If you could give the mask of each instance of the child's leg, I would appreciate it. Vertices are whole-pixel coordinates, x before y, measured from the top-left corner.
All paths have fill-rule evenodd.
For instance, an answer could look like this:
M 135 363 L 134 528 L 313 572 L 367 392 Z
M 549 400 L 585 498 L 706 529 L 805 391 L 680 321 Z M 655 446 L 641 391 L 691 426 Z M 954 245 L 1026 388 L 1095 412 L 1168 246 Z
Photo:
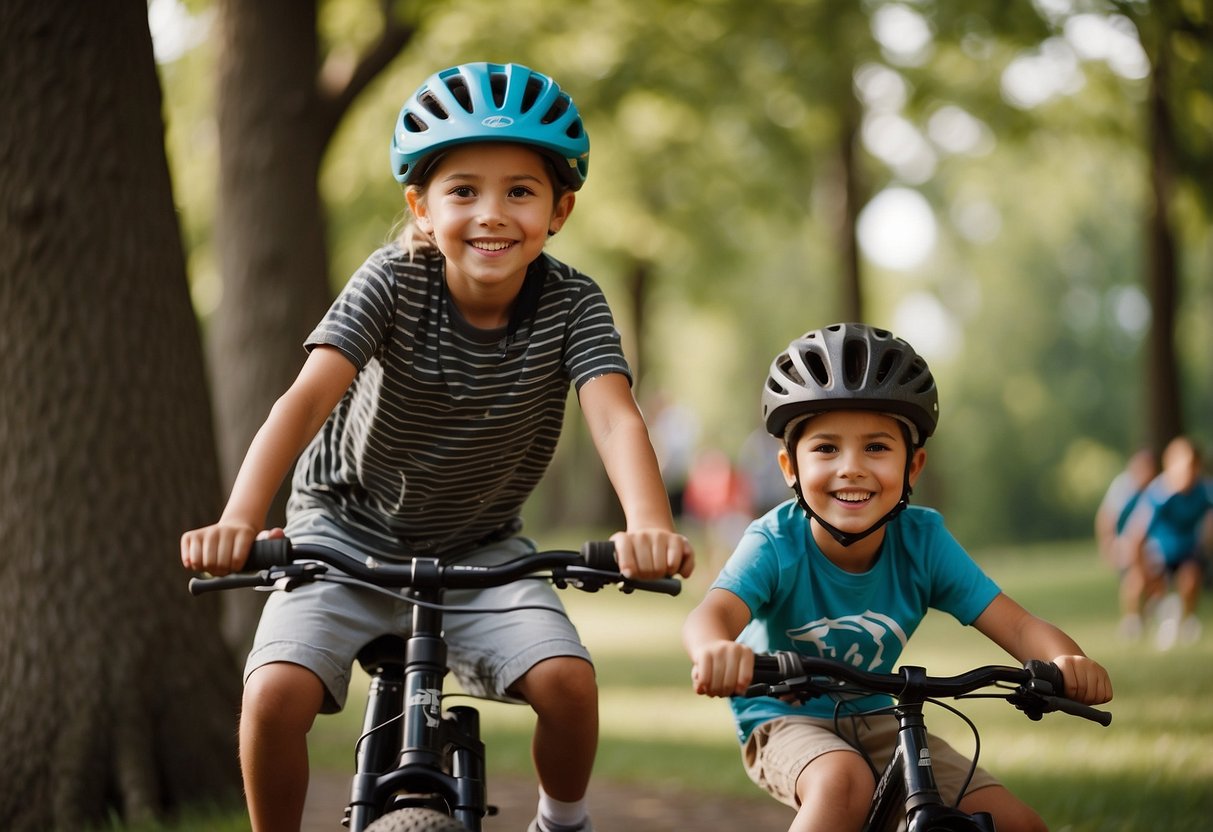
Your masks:
M 528 702 L 538 715 L 532 746 L 532 753 L 540 786 L 547 795 L 561 802 L 575 803 L 585 798 L 596 752 L 598 737 L 598 712 L 596 680 L 592 666 L 581 658 L 557 657 L 538 662 L 511 689 Z
M 1203 572 L 1201 562 L 1198 558 L 1189 558 L 1177 567 L 1174 578 L 1174 585 L 1182 603 L 1182 617 L 1194 616 L 1198 603 L 1203 581 Z
M 538 715 L 531 751 L 541 789 L 540 811 L 548 829 L 553 823 L 574 828 L 585 820 L 587 790 L 598 742 L 597 686 L 591 659 L 551 585 L 540 581 L 520 581 L 503 587 L 481 590 L 447 592 L 446 603 L 466 608 L 464 612 L 446 617 L 446 637 L 449 648 L 448 663 L 467 692 L 477 696 L 527 702 Z M 491 545 L 465 558 L 466 563 L 489 563 L 509 560 L 534 549 L 527 541 L 517 538 Z M 510 612 L 467 613 L 469 607 Z
M 967 813 L 988 812 L 993 816 L 998 832 L 1047 832 L 1047 826 L 1034 810 L 1001 785 L 992 785 L 966 793 L 960 804 L 960 808 Z
M 256 832 L 271 830 L 298 830 L 301 823 L 309 776 L 306 737 L 323 702 L 324 688 L 320 679 L 310 671 L 296 664 L 276 662 L 260 666 L 249 676 L 244 690 L 239 736 L 242 773 L 252 828 Z
M 861 829 L 873 797 L 875 782 L 868 764 L 857 752 L 847 750 L 829 752 L 813 759 L 802 771 L 796 780 L 796 792 L 801 806 L 788 832 L 843 832 Z

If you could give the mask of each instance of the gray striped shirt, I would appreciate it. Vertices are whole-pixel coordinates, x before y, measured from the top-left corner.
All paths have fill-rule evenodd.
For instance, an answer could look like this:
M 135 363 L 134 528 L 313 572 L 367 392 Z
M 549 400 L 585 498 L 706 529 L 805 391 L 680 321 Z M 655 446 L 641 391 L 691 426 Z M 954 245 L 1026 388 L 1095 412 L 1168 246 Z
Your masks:
M 359 368 L 356 379 L 296 465 L 288 514 L 321 509 L 354 531 L 391 541 L 402 556 L 456 553 L 520 529 L 520 508 L 547 468 L 559 438 L 570 382 L 579 390 L 584 383 L 606 373 L 630 374 L 605 296 L 592 280 L 545 254 L 532 264 L 509 327 L 484 331 L 467 324 L 446 296 L 442 255 L 423 250 L 413 259 L 393 243 L 374 253 L 354 275 L 306 342 L 309 349 L 323 344 L 337 348 Z

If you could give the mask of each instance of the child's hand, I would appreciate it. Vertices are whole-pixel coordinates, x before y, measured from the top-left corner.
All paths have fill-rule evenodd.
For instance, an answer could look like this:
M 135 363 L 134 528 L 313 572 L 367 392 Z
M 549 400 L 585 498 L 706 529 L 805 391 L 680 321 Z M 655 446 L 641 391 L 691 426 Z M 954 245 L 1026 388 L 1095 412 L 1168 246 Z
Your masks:
M 750 648 L 736 642 L 723 640 L 710 642 L 692 651 L 692 682 L 696 694 L 718 697 L 738 695 L 744 692 L 753 679 L 754 654 Z
M 694 568 L 694 555 L 690 543 L 684 536 L 665 529 L 656 528 L 634 531 L 618 532 L 609 538 L 615 545 L 616 559 L 622 574 L 630 578 L 641 579 L 663 578 L 677 574 L 683 577 L 689 577 Z
M 244 565 L 253 541 L 261 537 L 283 536 L 280 529 L 258 533 L 257 529 L 246 523 L 222 522 L 184 533 L 181 539 L 181 561 L 187 570 L 205 572 L 218 577 L 237 571 Z
M 1069 698 L 1088 705 L 1098 705 L 1109 701 L 1113 697 L 1110 678 L 1106 670 L 1096 662 L 1085 656 L 1058 656 L 1052 660 L 1062 672 L 1065 682 L 1065 695 Z

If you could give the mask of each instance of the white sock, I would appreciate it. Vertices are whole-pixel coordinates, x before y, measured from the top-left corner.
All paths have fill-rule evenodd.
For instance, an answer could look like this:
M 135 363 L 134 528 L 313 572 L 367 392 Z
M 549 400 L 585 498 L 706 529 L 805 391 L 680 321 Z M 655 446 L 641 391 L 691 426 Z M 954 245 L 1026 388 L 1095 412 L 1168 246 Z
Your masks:
M 560 801 L 548 796 L 541 785 L 539 789 L 538 812 L 541 820 L 562 826 L 576 827 L 588 817 L 588 803 L 586 798 L 573 802 Z

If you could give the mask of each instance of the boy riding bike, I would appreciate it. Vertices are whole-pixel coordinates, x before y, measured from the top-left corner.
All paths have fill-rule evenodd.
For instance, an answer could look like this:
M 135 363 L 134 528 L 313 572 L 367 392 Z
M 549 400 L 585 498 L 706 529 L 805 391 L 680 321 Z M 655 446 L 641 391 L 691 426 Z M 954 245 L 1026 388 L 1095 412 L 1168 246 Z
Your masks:
M 521 506 L 539 481 L 555 450 L 571 383 L 626 517 L 627 529 L 612 536 L 621 572 L 639 578 L 690 574 L 694 559 L 686 539 L 677 534 L 646 428 L 630 390 L 630 374 L 606 300 L 594 281 L 543 253 L 544 244 L 568 219 L 588 168 L 589 141 L 574 103 L 551 78 L 522 66 L 472 62 L 432 75 L 403 106 L 390 144 L 393 175 L 403 184 L 412 222 L 398 240 L 370 254 L 306 342 L 308 356 L 297 379 L 275 405 L 250 448 L 219 522 L 184 534 L 180 552 L 185 568 L 221 575 L 241 568 L 252 540 L 261 534 L 272 496 L 296 459 L 285 533 L 292 539 L 397 563 L 419 555 L 477 563 L 500 563 L 534 547 L 519 535 Z M 316 715 L 342 708 L 355 655 L 369 640 L 408 627 L 409 605 L 337 584 L 317 584 L 270 596 L 246 666 L 240 737 L 242 771 L 254 830 L 299 829 L 308 778 L 306 735 Z M 450 594 L 451 604 L 513 609 L 502 615 L 452 614 L 445 630 L 453 669 L 469 693 L 526 701 L 538 714 L 532 753 L 541 789 L 534 831 L 590 830 L 585 800 L 597 740 L 597 689 L 589 656 L 547 582 L 523 582 L 496 589 Z
M 888 713 L 835 723 L 835 702 L 815 698 L 801 705 L 769 697 L 741 698 L 753 676 L 754 654 L 787 650 L 841 660 L 870 671 L 892 672 L 906 643 L 931 606 L 975 627 L 1019 660 L 1046 659 L 1062 668 L 1068 697 L 1091 705 L 1107 701 L 1112 694 L 1109 675 L 1058 628 L 1030 614 L 998 589 L 952 538 L 936 511 L 908 506 L 911 489 L 926 464 L 925 440 L 936 430 L 938 395 L 930 369 L 909 344 L 888 332 L 861 324 L 839 324 L 808 332 L 773 361 L 761 398 L 766 431 L 783 441 L 777 459 L 794 497 L 752 524 L 706 596 L 685 622 L 684 643 L 693 663 L 693 682 L 697 694 L 731 697 L 747 772 L 756 783 L 798 811 L 790 830 L 859 830 L 873 797 L 874 777 L 861 747 L 879 770 L 890 757 L 896 736 L 896 719 Z M 979 768 L 958 805 L 964 812 L 990 812 L 1001 832 L 1045 829 L 1039 815 Z M 944 799 L 954 803 L 970 762 L 937 738 L 931 736 L 932 762 Z M 863 713 L 890 703 L 887 697 L 873 696 L 841 703 L 840 715 Z

